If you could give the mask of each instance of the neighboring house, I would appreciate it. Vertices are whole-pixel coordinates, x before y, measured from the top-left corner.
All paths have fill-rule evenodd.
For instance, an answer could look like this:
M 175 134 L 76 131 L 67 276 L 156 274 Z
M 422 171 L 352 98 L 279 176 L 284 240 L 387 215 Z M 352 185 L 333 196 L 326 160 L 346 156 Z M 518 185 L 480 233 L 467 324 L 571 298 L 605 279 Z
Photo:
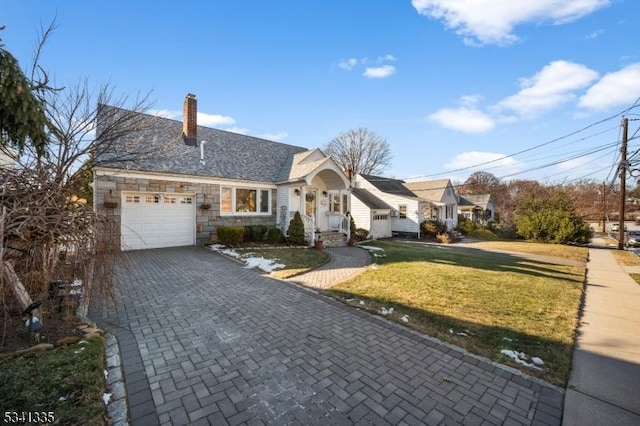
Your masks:
M 492 198 L 490 194 L 481 194 L 477 195 L 471 195 L 459 196 L 459 212 L 461 215 L 477 224 L 495 221 L 495 209 Z
M 391 212 L 394 208 L 366 189 L 360 188 L 352 188 L 351 212 L 357 228 L 363 228 L 369 231 L 368 237 L 372 239 L 388 238 L 392 236 L 391 221 Z
M 430 219 L 439 220 L 447 225 L 450 230 L 457 226 L 457 197 L 449 179 L 434 181 L 413 182 L 408 183 L 401 180 L 377 176 L 357 174 L 355 178 L 354 188 L 367 190 L 392 208 L 391 213 L 391 227 L 392 235 L 406 237 L 420 237 L 420 224 L 425 220 Z
M 210 241 L 220 225 L 244 226 L 257 224 L 281 228 L 285 233 L 295 212 L 300 212 L 304 222 L 308 243 L 313 244 L 318 231 L 333 231 L 347 235 L 349 223 L 346 215 L 350 207 L 350 181 L 334 160 L 318 149 L 309 149 L 196 125 L 197 105 L 195 96 L 190 94 L 185 98 L 183 122 L 146 114 L 136 113 L 100 104 L 97 122 L 97 150 L 94 177 L 94 208 L 100 214 L 109 218 L 114 225 L 113 242 L 125 250 L 202 244 Z M 125 115 L 134 116 L 137 130 L 111 140 L 112 135 L 123 129 L 116 129 L 118 120 Z
M 458 198 L 450 179 L 440 179 L 442 180 L 408 182 L 404 185 L 422 200 L 427 201 L 427 205 L 423 206 L 421 210 L 421 216 L 423 220 L 431 219 L 440 221 L 446 225 L 448 230 L 452 230 L 457 227 L 458 207 Z

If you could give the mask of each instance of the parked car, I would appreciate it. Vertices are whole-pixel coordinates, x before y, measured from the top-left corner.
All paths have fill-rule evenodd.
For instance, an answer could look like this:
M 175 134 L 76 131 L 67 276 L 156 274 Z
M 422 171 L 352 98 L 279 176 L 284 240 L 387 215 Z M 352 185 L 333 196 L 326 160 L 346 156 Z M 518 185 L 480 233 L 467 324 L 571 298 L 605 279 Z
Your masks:
M 640 231 L 631 230 L 628 234 L 626 241 L 626 246 L 629 247 L 640 247 Z
M 613 223 L 611 226 L 611 231 L 614 232 L 618 232 L 619 230 L 619 223 Z M 625 223 L 624 227 L 624 231 L 627 231 L 627 227 Z

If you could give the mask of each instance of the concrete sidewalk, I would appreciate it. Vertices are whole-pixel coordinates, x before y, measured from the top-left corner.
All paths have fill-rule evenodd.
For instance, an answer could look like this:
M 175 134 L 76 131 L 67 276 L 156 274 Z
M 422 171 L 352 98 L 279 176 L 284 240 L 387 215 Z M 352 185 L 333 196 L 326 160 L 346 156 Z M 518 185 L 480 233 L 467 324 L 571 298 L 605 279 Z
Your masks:
M 640 425 L 640 287 L 618 263 L 611 251 L 602 243 L 601 247 L 593 246 L 589 251 L 589 258 L 585 301 L 574 352 L 572 369 L 566 393 L 563 420 L 563 426 L 616 425 Z M 595 244 L 601 243 L 596 239 Z

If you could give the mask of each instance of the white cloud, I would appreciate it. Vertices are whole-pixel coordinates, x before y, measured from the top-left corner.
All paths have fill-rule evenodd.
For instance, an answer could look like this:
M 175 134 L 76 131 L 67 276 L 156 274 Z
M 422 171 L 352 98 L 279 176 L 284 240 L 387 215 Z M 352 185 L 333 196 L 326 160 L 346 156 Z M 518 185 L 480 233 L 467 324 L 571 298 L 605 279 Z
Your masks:
M 198 112 L 197 115 L 197 121 L 198 125 L 201 125 L 207 127 L 212 127 L 222 125 L 231 125 L 235 123 L 235 121 L 232 117 L 214 114 L 209 114 Z
M 531 78 L 521 79 L 520 85 L 522 89 L 516 94 L 501 100 L 496 106 L 498 110 L 504 109 L 512 111 L 521 117 L 528 118 L 555 108 L 575 98 L 575 92 L 586 87 L 598 77 L 598 73 L 583 65 L 564 61 L 554 61 L 547 65 Z
M 367 67 L 363 75 L 369 78 L 386 78 L 392 75 L 395 71 L 395 67 L 391 65 L 385 65 L 378 67 Z
M 213 127 L 221 125 L 231 125 L 235 123 L 235 121 L 232 117 L 215 114 L 210 114 L 199 112 L 197 114 L 197 124 L 207 127 Z M 150 114 L 165 118 L 177 120 L 182 120 L 183 113 L 182 111 L 163 109 L 157 110 L 149 110 Z
M 585 36 L 585 39 L 594 39 L 604 34 L 604 30 L 600 29 L 599 29 Z
M 495 0 L 412 0 L 412 4 L 418 13 L 443 22 L 446 27 L 453 30 L 464 38 L 467 44 L 491 44 L 506 45 L 514 43 L 518 38 L 513 31 L 516 26 L 525 23 L 544 23 L 549 22 L 557 25 L 573 21 L 590 14 L 610 4 L 610 0 L 541 0 L 529 1 Z
M 263 134 L 259 136 L 261 138 L 273 141 L 279 142 L 286 138 L 289 134 L 285 132 L 277 132 L 279 133 L 267 134 Z
M 580 98 L 579 105 L 581 107 L 602 111 L 617 106 L 630 106 L 637 99 L 640 94 L 640 63 L 634 63 L 618 71 L 607 74 L 599 81 L 587 90 L 587 92 Z
M 441 126 L 447 128 L 466 133 L 483 133 L 492 130 L 495 126 L 494 120 L 486 114 L 472 106 L 464 106 L 455 109 L 444 108 L 428 116 L 429 120 L 437 123 Z
M 381 62 L 394 61 L 396 60 L 395 56 L 391 55 L 392 54 L 388 54 L 383 56 L 378 57 L 377 61 L 380 63 Z
M 487 152 L 470 151 L 458 154 L 443 166 L 445 169 L 454 170 L 469 168 L 469 173 L 476 171 L 488 171 L 496 176 L 503 175 L 507 175 L 522 170 L 523 164 L 511 157 L 507 157 L 503 154 Z M 499 169 L 499 172 L 491 171 L 494 169 Z
M 358 61 L 358 60 L 354 58 L 350 58 L 350 59 L 340 61 L 338 64 L 339 67 L 348 70 L 350 70 L 357 65 Z

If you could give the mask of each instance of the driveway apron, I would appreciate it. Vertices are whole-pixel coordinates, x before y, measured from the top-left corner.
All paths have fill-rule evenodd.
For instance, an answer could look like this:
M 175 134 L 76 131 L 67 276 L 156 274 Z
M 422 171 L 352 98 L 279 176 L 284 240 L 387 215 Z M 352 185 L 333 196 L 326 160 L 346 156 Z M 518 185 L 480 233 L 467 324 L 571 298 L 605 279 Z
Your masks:
M 120 303 L 92 310 L 92 319 L 118 336 L 124 366 L 131 424 L 216 424 L 376 424 L 556 425 L 561 423 L 563 398 L 562 390 L 537 380 L 527 378 L 513 370 L 487 361 L 374 316 L 343 305 L 305 288 L 266 277 L 234 261 L 202 248 L 190 247 L 131 252 L 126 255 L 132 268 L 122 276 Z

